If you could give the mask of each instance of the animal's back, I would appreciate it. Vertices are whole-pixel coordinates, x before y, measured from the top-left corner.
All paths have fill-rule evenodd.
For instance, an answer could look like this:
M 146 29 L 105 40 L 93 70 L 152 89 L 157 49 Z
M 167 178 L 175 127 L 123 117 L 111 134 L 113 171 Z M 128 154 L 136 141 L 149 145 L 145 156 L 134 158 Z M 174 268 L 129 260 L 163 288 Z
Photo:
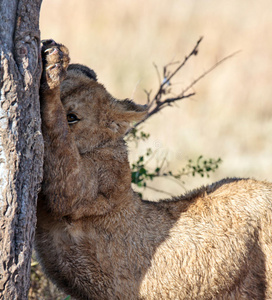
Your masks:
M 272 184 L 253 180 L 233 179 L 226 179 L 190 193 L 176 199 L 176 203 L 161 201 L 160 206 L 165 207 L 173 217 L 178 219 L 170 230 L 168 237 L 158 248 L 152 259 L 152 265 L 147 272 L 146 279 L 143 283 L 142 288 L 148 299 L 156 299 L 155 293 L 152 298 L 150 291 L 163 291 L 163 297 L 170 299 L 187 299 L 188 295 L 193 299 L 272 299 L 272 188 Z M 155 276 L 156 280 L 152 280 Z

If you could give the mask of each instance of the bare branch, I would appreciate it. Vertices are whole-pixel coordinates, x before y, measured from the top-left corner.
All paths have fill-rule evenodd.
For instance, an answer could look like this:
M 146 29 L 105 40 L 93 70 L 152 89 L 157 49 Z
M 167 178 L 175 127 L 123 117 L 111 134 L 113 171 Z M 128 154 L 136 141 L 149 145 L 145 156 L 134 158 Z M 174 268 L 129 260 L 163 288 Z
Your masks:
M 195 56 L 198 54 L 198 49 L 199 45 L 201 42 L 203 38 L 204 37 L 200 37 L 195 46 L 191 52 L 188 56 L 185 56 L 184 60 L 176 69 L 168 78 L 168 82 L 169 81 L 171 80 L 173 76 L 175 76 L 179 70 L 183 67 L 190 58 L 190 57 Z
M 187 62 L 192 56 L 197 55 L 199 45 L 203 38 L 204 37 L 200 37 L 195 46 L 189 55 L 185 57 L 183 61 L 169 76 L 166 71 L 168 69 L 169 65 L 164 66 L 163 70 L 164 69 L 163 73 L 164 75 L 164 79 L 160 86 L 158 91 L 154 98 L 157 99 L 159 99 L 165 85 L 169 83 L 170 81 L 177 73 Z
M 159 88 L 152 101 L 150 96 L 151 92 L 147 94 L 147 104 L 149 108 L 148 113 L 145 118 L 134 125 L 134 129 L 135 128 L 144 122 L 153 115 L 161 111 L 164 107 L 169 106 L 178 101 L 185 99 L 190 98 L 196 94 L 192 91 L 194 86 L 203 78 L 224 62 L 229 59 L 235 55 L 240 51 L 237 51 L 225 57 L 217 62 L 211 67 L 200 75 L 194 80 L 185 88 L 183 89 L 181 93 L 174 97 L 170 97 L 171 95 L 171 88 L 172 84 L 171 81 L 176 74 L 183 68 L 189 59 L 193 56 L 197 55 L 199 45 L 203 38 L 201 37 L 197 42 L 193 49 L 184 59 L 181 63 L 176 62 L 172 62 L 164 66 L 162 71 L 163 75 L 163 79 L 160 83 Z M 169 66 L 170 67 L 177 63 L 179 64 L 174 71 L 169 70 Z M 161 78 L 159 74 L 157 65 L 154 63 L 158 76 L 159 80 Z

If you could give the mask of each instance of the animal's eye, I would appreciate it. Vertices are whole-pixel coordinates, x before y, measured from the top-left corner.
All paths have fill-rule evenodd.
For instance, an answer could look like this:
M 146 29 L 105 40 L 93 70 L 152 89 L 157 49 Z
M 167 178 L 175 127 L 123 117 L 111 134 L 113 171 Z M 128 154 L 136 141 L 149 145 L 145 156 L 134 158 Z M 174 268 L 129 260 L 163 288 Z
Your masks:
M 80 119 L 74 114 L 68 114 L 67 117 L 68 124 L 72 124 L 77 123 Z

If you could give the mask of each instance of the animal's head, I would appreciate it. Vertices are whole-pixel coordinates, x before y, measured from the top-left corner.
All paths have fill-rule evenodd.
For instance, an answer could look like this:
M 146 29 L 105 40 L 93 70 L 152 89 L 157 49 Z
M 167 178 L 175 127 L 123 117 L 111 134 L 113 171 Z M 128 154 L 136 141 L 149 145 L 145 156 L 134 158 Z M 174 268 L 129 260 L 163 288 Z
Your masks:
M 138 121 L 144 118 L 146 114 L 146 107 L 141 105 L 136 104 L 130 100 L 126 100 L 120 101 L 112 97 L 101 84 L 97 82 L 96 75 L 92 70 L 82 65 L 72 64 L 68 68 L 67 76 L 61 85 L 61 99 L 67 114 L 67 120 L 72 133 L 74 134 L 78 149 L 82 153 L 87 152 L 92 149 L 118 140 L 124 136 L 129 129 L 133 121 Z

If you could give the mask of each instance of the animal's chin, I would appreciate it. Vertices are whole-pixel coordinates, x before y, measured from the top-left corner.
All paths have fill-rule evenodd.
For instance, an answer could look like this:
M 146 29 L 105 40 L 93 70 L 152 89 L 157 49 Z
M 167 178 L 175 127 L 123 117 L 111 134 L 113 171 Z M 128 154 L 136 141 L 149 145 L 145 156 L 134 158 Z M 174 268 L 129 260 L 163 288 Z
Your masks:
M 79 152 L 81 155 L 84 154 L 91 152 L 96 149 L 98 149 L 106 146 L 111 144 L 111 141 L 104 141 L 102 144 L 101 142 L 99 143 L 88 144 L 82 143 L 77 143 L 77 147 Z

